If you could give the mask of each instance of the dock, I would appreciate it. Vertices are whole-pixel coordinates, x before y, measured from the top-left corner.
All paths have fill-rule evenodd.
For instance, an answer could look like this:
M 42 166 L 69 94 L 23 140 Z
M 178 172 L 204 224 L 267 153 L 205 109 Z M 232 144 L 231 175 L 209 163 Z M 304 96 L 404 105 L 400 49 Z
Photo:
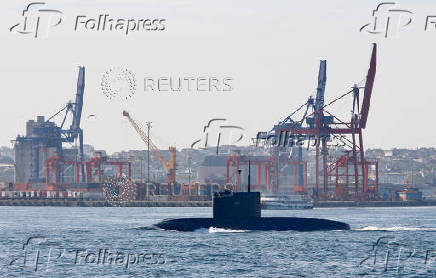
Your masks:
M 0 200 L 0 206 L 48 206 L 71 207 L 212 207 L 212 201 L 125 201 L 127 202 L 117 201 L 112 202 L 104 201 L 78 200 L 72 200 L 46 199 L 42 200 L 22 199 L 10 199 L 6 200 Z

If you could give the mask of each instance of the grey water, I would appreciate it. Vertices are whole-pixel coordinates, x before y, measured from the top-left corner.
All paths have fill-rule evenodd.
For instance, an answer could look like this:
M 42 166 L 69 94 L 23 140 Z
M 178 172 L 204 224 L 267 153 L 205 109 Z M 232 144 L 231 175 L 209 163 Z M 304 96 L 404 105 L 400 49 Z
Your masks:
M 115 207 L 102 208 L 60 207 L 0 207 L 0 277 L 240 277 L 436 277 L 436 207 L 375 208 L 339 208 L 281 211 L 263 211 L 262 216 L 292 216 L 325 218 L 350 223 L 350 231 L 319 231 L 315 232 L 275 231 L 237 231 L 212 228 L 188 232 L 154 230 L 147 227 L 166 218 L 185 217 L 211 217 L 211 208 L 137 208 Z

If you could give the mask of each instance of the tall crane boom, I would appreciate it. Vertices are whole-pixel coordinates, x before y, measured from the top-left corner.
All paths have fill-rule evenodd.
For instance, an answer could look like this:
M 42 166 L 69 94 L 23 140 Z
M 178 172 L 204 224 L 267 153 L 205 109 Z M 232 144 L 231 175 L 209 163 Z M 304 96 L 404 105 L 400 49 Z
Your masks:
M 81 113 L 82 115 L 83 99 L 85 83 L 85 68 L 83 67 L 79 67 L 79 73 L 78 77 L 77 86 L 76 97 L 74 105 L 75 105 L 73 113 L 73 119 L 71 127 L 72 132 L 76 132 L 80 129 Z
M 85 84 L 85 67 L 79 65 L 79 71 L 77 85 L 76 95 L 74 103 L 70 101 L 59 111 L 47 119 L 49 120 L 45 121 L 48 122 L 65 110 L 65 114 L 61 124 L 58 128 L 60 136 L 58 151 L 61 153 L 63 148 L 61 147 L 63 142 L 73 142 L 77 139 L 79 139 L 79 151 L 80 161 L 82 162 L 81 166 L 82 182 L 85 182 L 85 170 L 83 162 L 84 160 L 83 132 L 80 126 L 83 104 L 83 100 Z M 63 129 L 65 122 L 70 112 L 72 114 L 72 120 L 69 129 Z
M 326 60 L 321 60 L 320 63 L 318 79 L 318 83 L 316 99 L 315 106 L 316 106 L 316 110 L 319 111 L 324 105 L 324 100 L 326 81 Z
M 360 126 L 365 129 L 368 116 L 368 114 L 370 106 L 370 101 L 374 82 L 376 71 L 376 63 L 377 49 L 377 45 L 373 43 L 373 48 L 370 63 L 370 67 L 368 71 L 367 78 L 364 91 L 364 95 L 361 112 Z
M 168 161 L 164 158 L 161 152 L 146 134 L 135 121 L 131 118 L 129 113 L 127 111 L 123 111 L 123 115 L 128 119 L 130 123 L 141 138 L 144 143 L 147 144 L 149 143 L 150 148 L 154 155 L 159 161 L 162 166 L 166 169 L 168 173 L 167 180 L 168 183 L 175 183 L 176 175 L 176 151 L 175 147 L 169 147 L 170 155 L 170 160 Z
M 83 134 L 83 130 L 80 128 L 81 114 L 82 116 L 83 99 L 85 84 L 85 69 L 83 66 L 79 68 L 79 72 L 77 86 L 75 105 L 73 113 L 73 119 L 72 124 L 70 129 L 74 134 L 75 137 L 79 136 L 79 151 L 81 166 L 82 182 L 86 181 L 85 180 L 84 158 Z

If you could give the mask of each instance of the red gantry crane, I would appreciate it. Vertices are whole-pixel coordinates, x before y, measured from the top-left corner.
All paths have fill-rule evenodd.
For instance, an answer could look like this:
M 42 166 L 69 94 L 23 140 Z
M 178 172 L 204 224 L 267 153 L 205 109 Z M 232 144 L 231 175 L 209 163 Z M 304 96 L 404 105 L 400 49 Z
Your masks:
M 319 200 L 330 198 L 339 199 L 350 199 L 349 182 L 354 180 L 354 199 L 375 199 L 378 195 L 378 163 L 365 160 L 362 131 L 366 128 L 371 96 L 376 72 L 376 59 L 377 45 L 373 44 L 370 66 L 366 78 L 366 82 L 364 87 L 362 104 L 360 104 L 360 87 L 356 85 L 349 91 L 324 105 L 324 95 L 326 79 L 326 61 L 321 61 L 320 66 L 316 99 L 310 97 L 308 101 L 282 121 L 277 124 L 270 132 L 258 132 L 257 139 L 267 140 L 272 137 L 279 138 L 279 145 L 282 141 L 281 137 L 286 139 L 282 140 L 287 143 L 289 137 L 303 136 L 306 140 L 315 139 L 315 184 L 314 197 Z M 349 95 L 353 95 L 351 120 L 342 120 L 326 109 L 331 105 Z M 328 161 L 328 153 L 327 142 L 339 138 L 348 149 L 343 156 L 330 163 Z M 329 177 L 335 177 L 335 189 L 332 195 L 328 197 Z M 306 105 L 306 110 L 301 120 L 294 121 L 291 117 Z M 369 185 L 369 167 L 375 167 L 375 176 L 373 184 Z M 321 191 L 319 177 L 323 177 Z M 320 156 L 322 156 L 322 167 L 320 170 Z

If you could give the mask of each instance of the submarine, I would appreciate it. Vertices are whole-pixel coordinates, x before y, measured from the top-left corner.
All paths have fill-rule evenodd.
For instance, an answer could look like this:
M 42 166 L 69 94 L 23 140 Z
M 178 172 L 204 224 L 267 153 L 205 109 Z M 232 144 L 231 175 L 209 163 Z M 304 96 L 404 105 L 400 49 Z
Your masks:
M 250 162 L 249 160 L 248 188 L 247 192 L 233 192 L 229 189 L 222 192 L 214 192 L 213 197 L 213 218 L 188 218 L 166 219 L 158 223 L 151 226 L 151 228 L 165 230 L 184 231 L 182 232 L 194 231 L 203 228 L 207 229 L 211 227 L 236 230 L 265 231 L 269 231 L 273 230 L 280 231 L 286 231 L 290 230 L 303 232 L 310 231 L 345 230 L 350 230 L 349 224 L 342 222 L 325 219 L 313 218 L 285 217 L 261 217 L 261 210 L 260 192 L 250 192 Z

